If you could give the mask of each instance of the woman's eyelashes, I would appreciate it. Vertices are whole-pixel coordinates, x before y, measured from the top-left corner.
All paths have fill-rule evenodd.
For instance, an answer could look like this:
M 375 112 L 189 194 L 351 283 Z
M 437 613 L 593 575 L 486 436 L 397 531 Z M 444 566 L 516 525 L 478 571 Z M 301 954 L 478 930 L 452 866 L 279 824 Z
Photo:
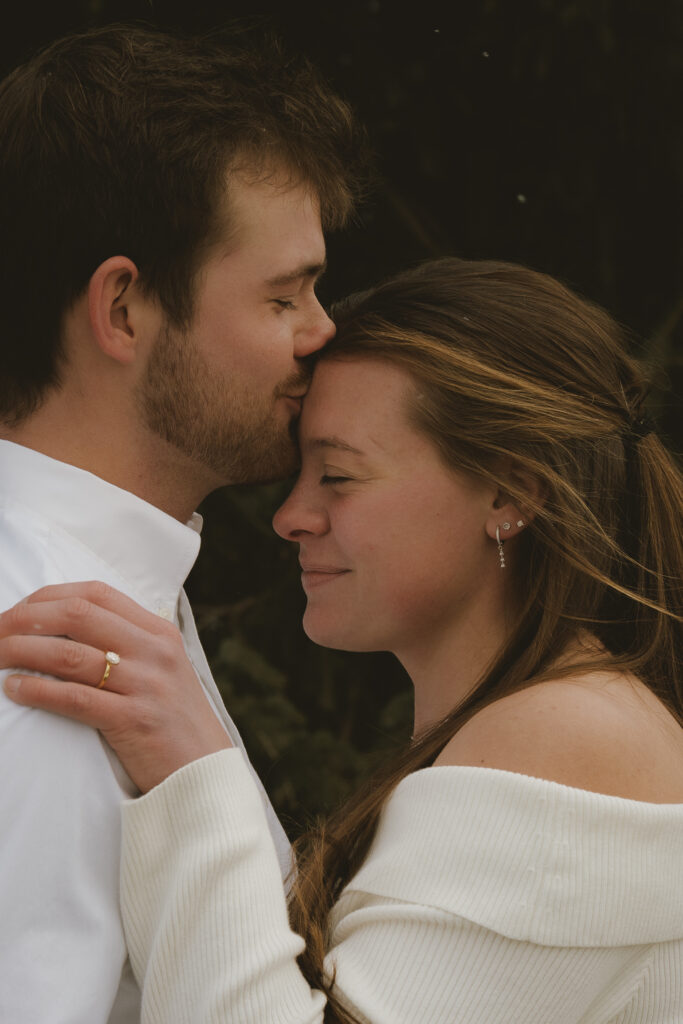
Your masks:
M 321 485 L 329 485 L 342 483 L 351 481 L 353 478 L 347 475 L 343 475 L 336 473 L 324 473 L 321 477 L 319 481 Z
M 275 299 L 271 301 L 273 301 L 277 307 L 281 309 L 294 310 L 298 307 L 296 305 L 292 300 L 280 299 Z

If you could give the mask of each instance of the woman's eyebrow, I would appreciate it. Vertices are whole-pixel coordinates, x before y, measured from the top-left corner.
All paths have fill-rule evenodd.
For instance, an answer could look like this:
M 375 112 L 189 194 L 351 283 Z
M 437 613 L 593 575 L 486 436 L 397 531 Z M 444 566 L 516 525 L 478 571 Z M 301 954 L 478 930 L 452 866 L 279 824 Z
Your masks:
M 330 448 L 343 451 L 355 455 L 363 456 L 365 453 L 358 449 L 350 445 L 341 439 L 335 436 L 328 436 L 330 437 L 315 438 L 305 442 L 304 448 L 311 450 L 315 450 L 323 448 Z

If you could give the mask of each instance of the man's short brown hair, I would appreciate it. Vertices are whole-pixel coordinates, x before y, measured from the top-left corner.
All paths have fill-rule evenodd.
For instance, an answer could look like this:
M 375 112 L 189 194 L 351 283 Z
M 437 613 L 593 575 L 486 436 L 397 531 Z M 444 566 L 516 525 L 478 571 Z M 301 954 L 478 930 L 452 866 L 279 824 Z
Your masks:
M 48 388 L 58 382 L 62 355 L 60 333 L 64 314 L 85 288 L 97 265 L 112 255 L 127 255 L 139 268 L 141 286 L 157 297 L 172 324 L 185 325 L 191 320 L 194 278 L 206 249 L 219 232 L 227 172 L 237 164 L 257 174 L 284 168 L 294 181 L 310 185 L 319 199 L 324 227 L 341 226 L 352 210 L 362 175 L 364 141 L 347 105 L 333 94 L 305 59 L 288 57 L 272 40 L 249 46 L 240 35 L 231 41 L 178 38 L 150 29 L 119 24 L 56 40 L 0 83 L 0 280 L 5 299 L 0 353 L 0 419 L 16 423 L 36 409 Z

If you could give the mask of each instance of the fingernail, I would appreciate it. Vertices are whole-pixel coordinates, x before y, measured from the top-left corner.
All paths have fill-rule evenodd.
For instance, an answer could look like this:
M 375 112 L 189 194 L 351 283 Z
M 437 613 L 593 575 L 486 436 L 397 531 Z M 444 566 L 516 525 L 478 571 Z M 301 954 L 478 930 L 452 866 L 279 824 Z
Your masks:
M 9 696 L 16 695 L 21 685 L 21 677 L 16 675 L 10 675 L 5 680 L 3 686 L 4 690 Z

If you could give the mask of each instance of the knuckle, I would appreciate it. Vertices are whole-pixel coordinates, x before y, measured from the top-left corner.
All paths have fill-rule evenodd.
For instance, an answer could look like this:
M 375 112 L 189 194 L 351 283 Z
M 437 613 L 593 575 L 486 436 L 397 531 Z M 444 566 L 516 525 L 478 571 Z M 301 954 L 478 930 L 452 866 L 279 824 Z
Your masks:
M 84 659 L 84 650 L 81 645 L 70 641 L 65 641 L 62 650 L 62 662 L 67 671 L 79 670 L 82 667 Z
M 68 597 L 65 603 L 65 612 L 69 621 L 73 623 L 77 623 L 85 621 L 90 613 L 91 605 L 87 599 L 79 597 Z
M 107 604 L 109 601 L 113 592 L 111 587 L 102 581 L 98 580 L 88 582 L 86 589 L 90 599 L 93 603 L 100 604 Z
M 160 644 L 157 649 L 155 660 L 157 668 L 165 676 L 172 668 L 174 660 L 171 651 L 168 646 L 164 644 Z
M 2 621 L 3 631 L 8 634 L 14 632 L 20 632 L 23 627 L 26 615 L 26 604 L 17 604 L 3 612 L 0 618 Z
M 151 736 L 155 734 L 159 724 L 159 710 L 157 706 L 151 703 L 145 702 L 139 702 L 136 708 L 135 721 L 136 732 L 141 736 Z
M 72 710 L 77 717 L 86 714 L 91 710 L 92 704 L 92 695 L 89 687 L 85 686 L 76 686 L 69 692 L 67 701 L 70 712 Z
M 182 640 L 179 628 L 176 624 L 170 621 L 162 620 L 162 625 L 160 631 L 160 635 L 167 637 L 178 642 L 182 642 Z
M 160 641 L 157 652 L 157 662 L 160 668 L 164 672 L 169 672 L 177 666 L 181 657 L 184 657 L 184 647 L 179 633 L 177 630 L 172 634 L 166 635 Z

